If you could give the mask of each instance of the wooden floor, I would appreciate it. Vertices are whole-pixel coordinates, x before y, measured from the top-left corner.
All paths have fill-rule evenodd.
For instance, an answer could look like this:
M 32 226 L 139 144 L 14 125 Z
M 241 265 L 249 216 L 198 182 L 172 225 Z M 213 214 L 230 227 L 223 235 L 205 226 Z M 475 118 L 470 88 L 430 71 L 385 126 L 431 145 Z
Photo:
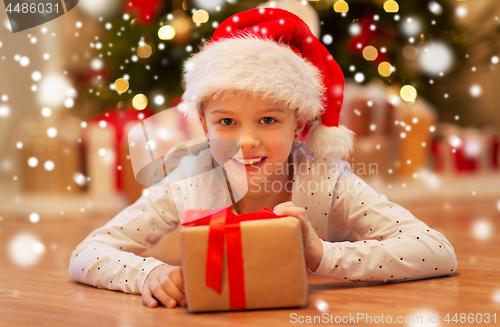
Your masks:
M 75 219 L 41 220 L 37 223 L 5 217 L 0 221 L 0 326 L 170 326 L 175 325 L 196 326 L 201 325 L 210 326 L 259 325 L 266 326 L 289 325 L 315 316 L 331 320 L 321 322 L 335 323 L 335 319 L 347 321 L 350 316 L 360 319 L 350 321 L 361 326 L 385 322 L 391 317 L 394 324 L 397 319 L 406 319 L 407 323 L 395 324 L 406 326 L 429 326 L 429 317 L 438 316 L 439 323 L 431 326 L 448 326 L 444 319 L 447 313 L 451 320 L 456 312 L 456 318 L 460 324 L 460 314 L 473 313 L 475 318 L 482 317 L 484 325 L 488 313 L 491 325 L 500 323 L 500 213 L 496 202 L 477 200 L 470 203 L 452 203 L 436 206 L 416 205 L 404 206 L 420 219 L 444 234 L 455 248 L 458 259 L 458 268 L 454 276 L 398 283 L 349 282 L 309 276 L 309 305 L 305 308 L 247 311 L 203 314 L 189 314 L 185 308 L 168 309 L 162 306 L 154 309 L 143 306 L 140 296 L 115 291 L 101 290 L 72 281 L 68 274 L 69 257 L 72 250 L 89 232 L 105 223 L 111 217 L 90 217 Z M 28 268 L 23 268 L 13 262 L 8 252 L 15 237 L 28 232 L 39 239 L 45 249 L 38 263 Z M 178 232 L 167 236 L 154 248 L 145 253 L 173 263 L 179 263 Z M 408 323 L 417 316 L 422 317 L 422 323 Z M 468 326 L 481 325 L 468 320 Z M 168 247 L 169 251 L 161 251 Z

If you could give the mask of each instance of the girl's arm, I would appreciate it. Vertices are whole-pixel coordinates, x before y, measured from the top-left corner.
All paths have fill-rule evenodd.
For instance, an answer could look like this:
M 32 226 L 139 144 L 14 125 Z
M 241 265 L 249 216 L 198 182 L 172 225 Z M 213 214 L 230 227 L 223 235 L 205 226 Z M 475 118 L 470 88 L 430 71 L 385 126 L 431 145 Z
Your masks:
M 151 257 L 145 258 L 138 255 L 157 243 L 164 234 L 173 231 L 179 224 L 176 208 L 173 202 L 169 187 L 163 181 L 148 188 L 136 202 L 123 210 L 104 226 L 93 231 L 76 247 L 71 256 L 69 270 L 70 276 L 77 281 L 100 288 L 106 288 L 112 290 L 120 290 L 127 293 L 141 294 L 144 282 L 148 274 L 155 268 L 164 263 Z
M 429 227 L 400 205 L 389 201 L 385 195 L 379 194 L 351 171 L 348 165 L 346 171 L 341 173 L 339 177 L 333 193 L 333 200 L 330 216 L 330 223 L 334 220 L 351 230 L 355 242 L 343 241 L 334 243 L 323 241 L 323 258 L 314 274 L 334 278 L 358 281 L 391 280 L 411 280 L 452 274 L 456 271 L 457 263 L 454 249 L 444 235 Z

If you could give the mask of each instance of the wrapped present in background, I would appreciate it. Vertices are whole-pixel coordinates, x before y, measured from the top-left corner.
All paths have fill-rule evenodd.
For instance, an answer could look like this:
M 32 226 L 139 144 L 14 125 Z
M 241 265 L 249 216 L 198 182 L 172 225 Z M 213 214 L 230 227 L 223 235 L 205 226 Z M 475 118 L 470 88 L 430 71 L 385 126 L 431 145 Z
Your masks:
M 386 88 L 380 83 L 374 82 L 366 86 L 361 86 L 357 83 L 349 82 L 345 85 L 344 102 L 341 112 L 339 124 L 344 125 L 355 133 L 355 141 L 352 155 L 349 160 L 354 172 L 363 178 L 367 177 L 380 176 L 384 178 L 388 178 L 389 162 L 389 148 L 390 134 L 392 126 L 394 106 L 386 99 Z
M 381 81 L 375 81 L 366 86 L 361 86 L 356 83 L 350 82 L 346 83 L 345 92 L 345 98 L 340 117 L 339 123 L 356 133 L 355 138 L 353 153 L 349 160 L 353 171 L 362 178 L 373 178 L 378 176 L 387 179 L 403 179 L 412 177 L 417 172 L 428 164 L 430 153 L 430 142 L 432 138 L 432 128 L 438 119 L 434 109 L 423 98 L 417 98 L 413 103 L 403 102 L 393 89 L 386 87 Z
M 394 177 L 400 179 L 412 179 L 414 175 L 419 173 L 424 168 L 428 168 L 431 157 L 432 138 L 435 131 L 438 118 L 435 109 L 426 100 L 421 97 L 417 97 L 415 101 L 411 103 L 401 101 L 395 106 L 394 127 L 391 133 L 391 143 L 390 148 L 394 150 L 389 151 L 390 157 L 390 169 L 393 169 Z
M 110 109 L 88 121 L 82 137 L 86 155 L 87 176 L 90 177 L 89 190 L 90 194 L 114 194 L 123 190 L 122 176 L 121 172 L 123 164 L 123 159 L 121 143 L 122 139 L 126 136 L 124 129 L 125 125 L 130 122 L 136 123 L 154 114 L 151 108 L 147 107 L 140 111 L 132 108 L 128 108 L 124 110 Z
M 141 111 L 131 108 L 122 111 L 111 109 L 89 120 L 83 136 L 86 152 L 87 173 L 91 181 L 89 185 L 89 192 L 93 194 L 114 194 L 120 192 L 124 193 L 129 204 L 136 201 L 141 194 L 146 185 L 138 183 L 132 167 L 128 138 L 129 134 L 133 127 L 139 124 L 140 130 L 147 130 L 151 133 L 149 142 L 144 143 L 145 160 L 150 160 L 150 151 L 160 156 L 167 153 L 171 148 L 189 138 L 192 129 L 187 120 L 181 113 L 173 108 L 166 109 L 154 114 L 151 108 L 147 107 Z
M 268 209 L 264 209 L 254 214 L 234 215 L 228 207 L 219 211 L 189 210 L 184 212 L 183 225 L 192 227 L 184 227 L 181 231 L 181 249 L 182 267 L 188 310 L 192 312 L 219 311 L 270 308 L 299 307 L 307 304 L 307 278 L 301 224 L 296 218 L 288 217 L 280 218 Z M 192 220 L 189 216 L 193 213 L 201 218 Z
M 20 155 L 22 164 L 21 171 L 23 190 L 29 193 L 50 194 L 54 194 L 61 195 L 78 193 L 84 191 L 86 181 L 82 173 L 84 169 L 82 157 L 82 150 L 78 139 L 80 127 L 78 118 L 67 116 L 55 127 L 44 126 L 34 123 L 27 123 L 20 127 L 20 131 L 22 147 Z
M 450 123 L 442 123 L 438 125 L 437 133 L 432 145 L 433 153 L 433 169 L 440 174 L 450 176 L 467 173 L 494 173 L 499 172 L 499 137 L 495 134 L 493 130 L 486 128 L 480 129 L 470 127 L 466 128 Z
M 137 156 L 131 157 L 130 146 L 141 147 L 142 151 L 140 157 L 145 161 L 144 164 L 151 162 L 154 158 L 161 158 L 178 145 L 189 138 L 190 134 L 186 117 L 175 107 L 164 110 L 150 117 L 146 118 L 139 123 L 136 121 L 131 121 L 124 125 L 124 136 L 121 140 L 121 151 L 120 151 L 122 167 L 121 168 L 121 175 L 126 196 L 130 203 L 134 202 L 141 195 L 144 188 L 149 185 L 138 180 L 137 175 L 132 164 L 133 160 L 137 160 Z M 139 130 L 144 138 L 142 146 L 134 143 L 140 143 L 140 140 L 131 137 L 130 132 L 134 127 Z M 165 173 L 162 177 L 166 177 Z

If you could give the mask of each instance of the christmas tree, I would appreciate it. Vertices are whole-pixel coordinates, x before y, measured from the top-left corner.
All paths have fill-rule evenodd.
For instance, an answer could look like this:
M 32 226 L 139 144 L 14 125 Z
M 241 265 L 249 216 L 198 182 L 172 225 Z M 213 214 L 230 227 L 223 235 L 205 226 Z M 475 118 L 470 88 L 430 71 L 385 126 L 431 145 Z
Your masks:
M 194 0 L 188 1 L 130 0 L 122 3 L 113 15 L 100 21 L 105 32 L 104 41 L 93 44 L 95 60 L 92 70 L 76 73 L 75 80 L 79 94 L 79 101 L 90 101 L 94 103 L 93 112 L 80 113 L 84 119 L 110 108 L 121 109 L 132 106 L 140 110 L 150 105 L 156 111 L 176 106 L 183 92 L 181 77 L 183 62 L 190 54 L 197 51 L 205 38 L 209 40 L 218 23 L 235 13 L 260 6 L 293 8 L 300 17 L 301 7 L 314 10 L 318 24 L 318 37 L 325 45 L 343 70 L 346 78 L 351 78 L 361 84 L 366 84 L 375 79 L 379 79 L 390 85 L 412 86 L 418 95 L 424 97 L 436 106 L 442 120 L 449 120 L 465 111 L 459 99 L 448 99 L 434 90 L 441 83 L 445 84 L 457 79 L 471 66 L 490 61 L 494 64 L 498 63 L 497 51 L 498 23 L 492 32 L 480 38 L 468 35 L 464 29 L 456 24 L 456 19 L 466 14 L 464 7 L 456 7 L 445 1 L 395 1 L 391 0 L 313 1 L 302 1 L 296 0 L 263 2 L 254 0 Z M 483 56 L 473 63 L 468 62 L 470 55 L 486 45 L 488 50 L 483 51 Z M 491 8 L 487 8 L 480 17 L 481 21 L 494 20 Z M 312 30 L 315 22 L 309 22 Z

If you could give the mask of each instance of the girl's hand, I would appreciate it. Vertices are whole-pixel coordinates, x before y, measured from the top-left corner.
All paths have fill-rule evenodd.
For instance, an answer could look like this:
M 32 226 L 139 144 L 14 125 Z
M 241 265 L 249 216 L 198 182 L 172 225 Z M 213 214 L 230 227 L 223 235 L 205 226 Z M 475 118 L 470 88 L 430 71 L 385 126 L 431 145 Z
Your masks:
M 165 264 L 163 264 L 152 270 L 146 278 L 143 289 L 142 298 L 144 305 L 153 308 L 157 307 L 159 300 L 166 308 L 175 308 L 177 305 L 182 306 L 186 306 L 186 301 L 184 293 L 184 285 L 182 271 L 180 266 L 172 266 Z
M 315 232 L 308 218 L 304 208 L 297 207 L 291 201 L 278 204 L 273 211 L 278 215 L 293 216 L 300 220 L 303 230 L 306 261 L 307 266 L 311 271 L 315 272 L 321 261 L 323 254 L 323 246 L 322 241 Z

